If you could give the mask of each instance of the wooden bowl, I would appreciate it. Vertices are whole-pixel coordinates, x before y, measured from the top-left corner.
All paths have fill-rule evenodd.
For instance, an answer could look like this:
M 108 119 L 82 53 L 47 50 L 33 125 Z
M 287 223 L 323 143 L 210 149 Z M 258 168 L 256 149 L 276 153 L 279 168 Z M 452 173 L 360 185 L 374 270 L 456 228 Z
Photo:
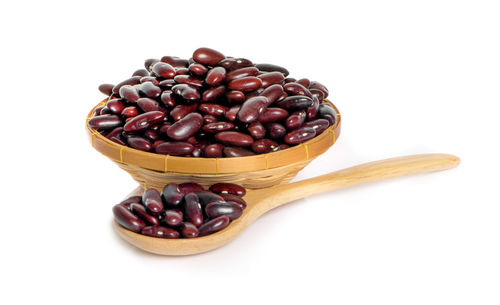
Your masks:
M 341 118 L 337 108 L 329 101 L 325 100 L 334 108 L 337 113 L 338 118 L 336 122 L 321 134 L 310 140 L 299 145 L 280 151 L 252 156 L 228 158 L 206 158 L 180 157 L 146 152 L 116 143 L 108 139 L 95 130 L 86 125 L 92 147 L 109 158 L 130 174 L 144 189 L 153 188 L 160 190 L 168 183 L 196 182 L 206 187 L 219 182 L 227 182 L 239 184 L 246 188 L 257 189 L 287 183 L 296 176 L 299 171 L 334 144 L 340 134 Z M 91 110 L 87 117 L 87 122 L 94 116 L 95 108 L 104 105 L 108 99 L 105 99 Z

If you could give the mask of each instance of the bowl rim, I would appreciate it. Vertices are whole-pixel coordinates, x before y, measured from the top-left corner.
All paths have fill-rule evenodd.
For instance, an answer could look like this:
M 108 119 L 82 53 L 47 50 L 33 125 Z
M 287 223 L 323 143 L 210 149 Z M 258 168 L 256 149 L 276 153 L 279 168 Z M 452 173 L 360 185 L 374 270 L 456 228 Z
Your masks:
M 109 158 L 116 162 L 158 172 L 168 173 L 197 174 L 210 174 L 208 175 L 235 173 L 258 171 L 277 168 L 304 161 L 310 161 L 326 151 L 330 147 L 333 145 L 340 135 L 341 117 L 340 113 L 335 105 L 327 99 L 322 101 L 330 104 L 337 114 L 337 119 L 335 123 L 319 135 L 310 140 L 295 146 L 279 151 L 263 154 L 240 157 L 205 158 L 199 157 L 183 157 L 160 154 L 138 150 L 130 147 L 121 145 L 110 140 L 88 125 L 88 121 L 93 117 L 96 108 L 103 105 L 107 102 L 108 98 L 106 98 L 92 108 L 87 116 L 85 124 L 92 147 Z

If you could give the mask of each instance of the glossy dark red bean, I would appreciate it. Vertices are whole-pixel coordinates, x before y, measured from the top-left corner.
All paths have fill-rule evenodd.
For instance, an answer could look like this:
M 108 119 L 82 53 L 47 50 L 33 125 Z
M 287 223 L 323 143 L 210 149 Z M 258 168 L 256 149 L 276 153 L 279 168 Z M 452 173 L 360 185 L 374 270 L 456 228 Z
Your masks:
M 306 88 L 309 88 L 310 84 L 310 80 L 306 78 L 303 78 L 296 81 L 296 82 L 300 84 Z
M 152 59 L 146 59 L 144 63 L 144 67 L 149 71 L 151 71 L 152 66 L 156 63 L 160 61 L 159 59 L 154 59 L 150 58 Z
M 128 136 L 127 141 L 128 145 L 133 148 L 144 151 L 150 151 L 152 148 L 152 144 L 150 141 L 143 137 L 135 135 L 133 135 L 129 137 Z
M 236 59 L 234 58 L 226 58 L 222 60 L 216 65 L 223 67 L 228 71 L 232 70 L 232 68 L 236 63 Z
M 114 85 L 112 84 L 100 84 L 98 88 L 100 92 L 108 96 L 112 94 L 113 93 L 113 89 Z
M 103 106 L 100 106 L 96 107 L 94 111 L 94 115 L 100 115 L 101 110 L 105 107 Z
M 295 112 L 291 115 L 285 120 L 285 127 L 289 130 L 293 130 L 298 128 L 301 127 L 306 119 L 307 115 L 305 110 L 301 110 Z
M 172 210 L 166 210 L 163 215 L 163 222 L 169 225 L 170 226 L 175 227 L 181 225 L 182 221 L 182 216 L 179 212 Z
M 139 87 L 139 92 L 145 96 L 151 98 L 157 98 L 162 92 L 161 88 L 150 82 L 144 82 L 146 83 L 142 83 Z
M 119 126 L 120 127 L 117 127 L 112 130 L 107 134 L 106 133 L 106 138 L 110 139 L 114 137 L 115 137 L 119 138 L 121 135 L 123 131 L 123 127 Z
M 130 197 L 125 199 L 118 204 L 125 206 L 128 209 L 132 203 L 139 203 L 140 205 L 142 198 L 142 196 L 132 196 Z
M 231 90 L 235 90 L 240 91 L 244 93 L 246 92 L 250 92 L 258 89 L 262 87 L 262 80 L 257 77 L 252 76 L 248 77 L 245 77 L 233 80 L 232 81 L 228 83 L 228 88 Z
M 200 203 L 204 206 L 212 202 L 219 201 L 224 201 L 222 197 L 219 195 L 209 191 L 203 190 L 201 191 L 196 191 L 194 192 L 198 197 Z
M 157 217 L 154 216 L 149 214 L 148 213 L 145 207 L 139 203 L 131 203 L 129 208 L 131 212 L 137 216 L 145 222 L 150 225 L 155 226 L 159 225 L 160 223 Z
M 246 98 L 247 100 L 253 97 L 260 96 L 261 94 L 264 90 L 263 88 L 260 88 L 256 90 L 248 93 L 246 94 Z
M 283 86 L 279 85 L 281 84 L 276 84 L 268 87 L 265 90 L 260 93 L 261 96 L 264 96 L 268 98 L 268 106 L 270 105 L 279 99 L 280 95 L 281 97 L 284 91 Z
M 243 148 L 237 147 L 225 147 L 223 150 L 224 156 L 229 157 L 242 157 L 255 155 L 255 153 L 249 150 Z
M 215 100 L 223 95 L 224 95 L 226 89 L 224 85 L 221 85 L 216 87 L 208 89 L 203 92 L 201 101 L 204 102 L 214 101 Z
M 180 233 L 174 229 L 162 226 L 147 226 L 142 229 L 141 234 L 148 236 L 159 238 L 175 239 L 180 237 Z
M 190 64 L 188 69 L 191 74 L 197 76 L 203 76 L 208 72 L 208 68 L 205 66 L 201 64 L 197 63 Z
M 189 69 L 187 68 L 182 67 L 184 68 L 176 68 L 176 75 L 189 75 Z
M 233 90 L 233 91 L 226 92 L 225 95 L 226 99 L 229 104 L 238 104 L 243 102 L 246 98 L 244 93 L 240 91 Z
M 168 155 L 179 156 L 190 154 L 193 151 L 194 147 L 192 144 L 185 142 L 165 142 L 158 145 L 157 145 L 155 149 L 156 153 Z
M 245 58 L 236 58 L 235 57 L 234 62 L 230 69 L 231 70 L 241 69 L 241 68 L 253 66 L 253 63 L 249 60 Z
M 177 84 L 174 79 L 166 79 L 159 82 L 158 85 L 159 86 L 164 90 L 169 90 L 174 86 Z
M 254 122 L 250 124 L 247 129 L 251 136 L 255 139 L 261 139 L 265 136 L 266 132 L 266 130 L 262 123 L 258 122 Z
M 215 184 L 214 184 L 209 188 L 212 192 L 220 194 L 220 193 L 224 193 L 236 195 L 241 197 L 245 195 L 246 193 L 246 189 L 241 186 L 236 184 L 230 183 L 217 183 Z
M 136 232 L 140 232 L 145 226 L 145 222 L 135 215 L 128 209 L 124 205 L 118 204 L 113 207 L 113 213 L 116 221 L 123 227 L 131 231 Z
M 160 193 L 155 189 L 152 188 L 150 189 L 145 190 L 142 196 L 142 203 L 147 209 L 149 213 L 153 215 L 157 215 L 164 211 L 163 210 L 163 204 Z
M 223 82 L 226 76 L 226 70 L 222 67 L 214 67 L 208 71 L 205 79 L 205 83 L 211 86 L 217 86 Z
M 134 117 L 124 125 L 124 132 L 134 132 L 148 129 L 153 125 L 162 121 L 163 121 L 166 116 L 165 112 L 159 111 L 150 111 L 152 112 L 147 112 L 140 115 Z
M 285 135 L 284 139 L 285 143 L 292 145 L 294 145 L 302 143 L 315 137 L 316 133 L 316 131 L 312 128 L 307 127 L 303 127 L 292 131 Z
M 324 119 L 318 119 L 311 121 L 307 122 L 302 126 L 312 128 L 316 131 L 316 135 L 320 134 L 327 129 L 330 125 L 328 120 Z
M 255 122 L 262 113 L 266 108 L 269 102 L 266 96 L 257 96 L 248 99 L 243 103 L 238 113 L 238 118 L 241 122 L 248 123 Z
M 242 68 L 228 72 L 225 79 L 227 83 L 228 82 L 229 82 L 236 79 L 245 77 L 250 76 L 257 76 L 259 72 L 259 70 L 255 67 L 244 67 L 246 68 Z
M 112 129 L 121 125 L 122 121 L 120 117 L 116 115 L 100 115 L 92 118 L 88 121 L 88 125 L 92 128 L 97 129 Z
M 237 116 L 237 114 L 239 111 L 241 107 L 241 105 L 236 105 L 232 107 L 225 113 L 225 118 L 230 121 L 232 122 L 236 120 Z
M 242 147 L 249 146 L 253 143 L 253 138 L 249 135 L 234 131 L 222 131 L 224 132 L 220 132 L 215 135 L 215 139 L 220 143 L 227 145 L 236 146 Z
M 221 53 L 215 50 L 208 48 L 202 47 L 204 48 L 199 48 L 195 50 L 192 57 L 197 62 L 205 65 L 214 66 L 216 65 L 226 57 Z
M 225 215 L 223 215 L 209 221 L 205 223 L 201 226 L 199 228 L 199 236 L 203 236 L 215 233 L 220 231 L 229 225 L 230 221 L 231 221 L 229 217 Z
M 269 72 L 256 76 L 262 80 L 262 88 L 266 88 L 272 85 L 277 84 L 283 84 L 284 82 L 284 75 L 280 72 Z
M 166 135 L 168 130 L 172 124 L 171 122 L 165 122 L 159 127 L 157 132 L 162 135 Z
M 176 73 L 175 68 L 171 65 L 167 63 L 163 62 L 157 62 L 152 66 L 151 70 L 156 76 L 161 77 L 165 79 L 171 79 L 175 77 Z
M 140 78 L 140 83 L 142 84 L 148 82 L 149 82 L 157 86 L 159 85 L 159 81 L 153 76 L 145 76 Z
M 304 95 L 309 97 L 312 98 L 312 94 L 311 93 L 307 88 L 302 85 L 298 83 L 295 83 L 291 82 L 293 83 L 288 83 L 283 86 L 284 90 L 288 93 L 289 96 L 294 95 Z
M 317 89 L 312 88 L 314 89 L 309 89 L 309 90 L 313 96 L 316 96 L 320 102 L 324 100 L 325 99 L 325 95 L 324 94 L 321 90 Z
M 279 139 L 283 137 L 286 133 L 286 128 L 282 125 L 278 123 L 270 123 L 266 124 L 266 129 L 267 127 L 269 137 L 273 139 Z
M 125 146 L 127 145 L 121 138 L 117 137 L 110 137 L 112 138 L 108 138 L 112 141 L 118 144 Z
M 182 183 L 178 185 L 178 188 L 182 195 L 184 196 L 189 193 L 197 191 L 202 191 L 205 189 L 200 184 L 192 182 L 185 182 L 187 183 Z
M 156 147 L 160 144 L 166 142 L 163 140 L 157 140 L 153 143 L 152 148 L 154 150 L 156 150 Z
M 113 114 L 113 113 L 110 109 L 105 106 L 103 107 L 102 108 L 99 113 L 101 115 L 109 114 Z
M 159 138 L 158 133 L 153 130 L 149 129 L 145 131 L 144 132 L 144 137 L 150 141 L 152 143 L 158 140 Z
M 185 59 L 180 58 L 175 56 L 163 56 L 161 59 L 161 61 L 171 65 L 172 66 L 177 68 L 186 67 L 188 66 L 188 61 Z
M 204 113 L 205 114 L 209 114 L 215 116 L 223 116 L 228 109 L 227 107 L 218 104 L 212 103 L 202 103 L 204 104 L 200 104 L 198 108 L 200 112 Z
M 265 153 L 269 153 L 276 150 L 279 146 L 280 145 L 276 142 L 272 140 L 268 139 L 262 139 L 255 141 L 252 145 L 252 150 L 257 153 L 260 154 Z
M 184 222 L 182 225 L 181 230 L 182 236 L 186 238 L 194 238 L 198 236 L 199 234 L 198 228 L 193 224 L 188 222 Z
M 125 85 L 120 88 L 119 93 L 120 97 L 130 102 L 136 102 L 140 97 L 137 87 L 129 85 Z
M 304 96 L 288 96 L 288 97 L 281 101 L 276 102 L 275 105 L 277 107 L 283 108 L 290 111 L 291 110 L 296 110 L 305 109 L 312 105 L 312 100 L 310 97 Z
M 289 71 L 285 68 L 277 65 L 269 64 L 258 64 L 254 65 L 261 71 L 270 72 L 281 72 L 285 77 L 289 75 Z
M 139 76 L 143 77 L 145 76 L 149 76 L 149 71 L 145 69 L 139 69 L 135 71 L 132 75 L 133 76 Z
M 316 118 L 319 107 L 319 100 L 317 96 L 313 95 L 313 103 L 307 109 L 307 120 L 310 121 L 315 119 Z
M 174 79 L 176 83 L 181 84 L 186 84 L 196 88 L 198 88 L 202 87 L 203 83 L 203 81 L 202 80 L 197 78 L 190 75 L 176 75 Z
M 160 105 L 159 104 L 156 100 L 149 98 L 144 97 L 146 98 L 141 98 L 137 100 L 137 104 L 139 108 L 143 110 L 145 112 L 156 111 L 160 111 L 161 109 Z
M 242 214 L 243 210 L 238 204 L 231 202 L 214 202 L 209 204 L 205 208 L 205 212 L 208 217 L 212 219 L 224 215 L 228 217 L 232 220 L 239 218 Z
M 204 124 L 208 124 L 218 122 L 217 118 L 215 116 L 211 115 L 207 115 L 209 114 L 203 116 L 203 122 Z
M 191 193 L 186 194 L 184 198 L 185 202 L 185 207 L 186 219 L 191 223 L 198 227 L 203 224 L 203 214 L 201 205 L 198 197 L 195 193 L 191 192 Z
M 113 87 L 112 92 L 114 94 L 118 94 L 121 87 L 127 85 L 134 85 L 139 83 L 141 77 L 139 76 L 135 76 L 130 78 L 129 78 L 119 83 Z
M 175 206 L 173 207 L 179 206 L 182 201 L 183 197 L 185 194 L 181 192 L 180 188 L 178 187 L 180 186 L 175 183 L 169 183 L 164 187 L 162 191 L 161 196 L 166 205 L 170 207 Z
M 224 145 L 218 143 L 214 143 L 214 144 L 207 145 L 204 150 L 204 156 L 208 158 L 219 158 L 223 156 L 223 153 Z
M 182 98 L 187 101 L 192 102 L 198 101 L 201 97 L 200 94 L 197 89 L 187 84 L 178 84 L 172 87 L 172 92 L 176 95 Z
M 310 81 L 309 89 L 317 89 L 323 92 L 324 96 L 324 98 L 327 98 L 329 94 L 329 92 L 327 88 L 323 85 L 320 83 L 316 81 L 312 81 L 311 83 Z
M 267 123 L 276 122 L 284 119 L 288 117 L 289 115 L 288 111 L 285 110 L 285 109 L 272 107 L 268 108 L 259 116 L 258 121 L 262 123 Z
M 296 82 L 297 80 L 295 78 L 287 77 L 285 79 L 285 83 Z
M 109 109 L 114 113 L 121 113 L 125 107 L 124 106 L 123 102 L 119 99 L 111 99 L 107 101 L 106 106 Z
M 183 118 L 190 113 L 195 112 L 198 106 L 197 104 L 193 104 L 187 105 L 182 104 L 174 107 L 170 113 L 170 115 L 174 121 L 177 121 Z
M 246 201 L 244 200 L 239 196 L 227 193 L 223 193 L 219 195 L 222 197 L 223 197 L 226 202 L 233 202 L 237 204 L 243 209 L 245 209 L 247 205 Z
M 227 131 L 233 129 L 235 125 L 229 122 L 215 122 L 213 123 L 209 123 L 204 125 L 202 128 L 203 131 L 209 133 L 215 133 L 223 131 Z
M 178 141 L 185 140 L 194 135 L 198 132 L 203 124 L 203 117 L 198 113 L 193 112 L 187 115 L 183 118 L 176 122 L 168 129 L 167 134 L 170 138 Z

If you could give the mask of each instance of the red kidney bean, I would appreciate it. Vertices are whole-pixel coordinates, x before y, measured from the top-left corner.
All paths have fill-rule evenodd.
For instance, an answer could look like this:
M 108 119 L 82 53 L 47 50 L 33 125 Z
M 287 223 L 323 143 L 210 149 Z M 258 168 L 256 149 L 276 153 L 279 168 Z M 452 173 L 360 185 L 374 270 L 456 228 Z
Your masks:
M 319 102 L 318 97 L 313 95 L 313 101 L 312 105 L 307 108 L 307 120 L 309 120 L 310 121 L 315 119 L 316 118 L 320 102 L 319 104 Z
M 307 116 L 306 112 L 305 110 L 301 110 L 295 112 L 286 119 L 285 123 L 285 127 L 289 130 L 290 130 L 296 129 L 303 125 L 304 122 Z
M 228 88 L 231 90 L 235 90 L 240 91 L 244 93 L 246 92 L 250 92 L 258 89 L 262 87 L 262 80 L 259 78 L 252 76 L 248 76 L 250 77 L 245 77 L 233 80 L 228 83 Z
M 149 71 L 151 71 L 152 66 L 156 63 L 160 61 L 161 60 L 155 59 L 146 59 L 144 63 L 144 67 Z
M 167 205 L 168 206 L 178 206 L 182 201 L 184 195 L 181 191 L 178 184 L 172 183 L 168 183 L 163 189 L 161 195 L 162 198 Z
M 208 103 L 202 103 L 204 104 L 200 104 L 198 108 L 200 112 L 207 114 L 209 114 L 215 116 L 223 116 L 228 109 L 227 107 L 218 104 Z
M 252 150 L 257 153 L 261 154 L 264 153 L 268 153 L 274 151 L 279 147 L 278 143 L 272 140 L 268 139 L 262 139 L 255 141 L 252 145 Z
M 134 117 L 124 125 L 124 132 L 134 132 L 148 129 L 148 128 L 157 123 L 163 121 L 166 116 L 165 112 L 157 111 L 150 111 L 152 112 L 147 112 L 140 115 Z
M 247 193 L 246 192 L 245 188 L 244 188 L 239 185 L 231 183 L 218 183 L 214 184 L 209 188 L 212 192 L 220 194 L 221 193 L 226 193 L 236 195 L 241 197 L 245 195 Z
M 170 90 L 167 90 L 163 91 L 160 97 L 161 102 L 168 108 L 171 108 L 176 106 L 176 103 L 171 91 Z
M 120 138 L 122 131 L 123 133 L 123 127 L 116 127 L 107 134 L 106 133 L 106 138 L 110 139 L 114 137 Z
M 230 221 L 231 221 L 229 217 L 225 215 L 223 215 L 209 221 L 205 223 L 201 226 L 199 228 L 199 236 L 203 236 L 215 233 L 220 231 L 229 225 Z
M 200 184 L 191 182 L 185 182 L 187 183 L 182 183 L 178 185 L 178 188 L 182 195 L 183 196 L 184 196 L 189 193 L 197 191 L 202 191 L 205 189 Z
M 96 107 L 94 111 L 94 115 L 100 115 L 101 110 L 105 107 L 103 106 L 100 106 Z
M 288 110 L 296 110 L 305 109 L 312 105 L 312 99 L 306 96 L 289 96 L 283 100 L 275 103 L 276 106 Z
M 203 83 L 202 80 L 199 79 L 190 75 L 176 75 L 174 79 L 176 83 L 181 84 L 185 84 L 198 88 L 202 87 Z
M 179 232 L 171 228 L 166 227 L 162 226 L 147 226 L 142 229 L 141 234 L 148 236 L 159 238 L 163 238 L 174 239 L 179 238 L 180 234 Z
M 92 118 L 88 121 L 88 125 L 92 128 L 97 129 L 111 129 L 119 126 L 123 123 L 119 116 L 115 115 L 100 115 Z
M 175 68 L 171 65 L 167 63 L 161 62 L 157 62 L 152 66 L 151 71 L 157 76 L 167 79 L 171 79 L 175 77 L 176 73 Z
M 307 127 L 314 129 L 317 135 L 321 134 L 324 131 L 330 126 L 329 121 L 325 119 L 318 119 L 311 121 L 307 122 L 302 126 Z
M 190 137 L 185 141 L 187 142 L 194 145 L 198 143 L 196 137 L 192 136 Z
M 255 153 L 246 149 L 238 147 L 225 147 L 223 150 L 224 156 L 229 157 L 242 157 L 255 155 Z
M 132 196 L 130 197 L 125 199 L 118 204 L 122 205 L 128 209 L 132 203 L 139 203 L 140 205 L 142 198 L 142 196 Z
M 141 77 L 139 83 L 143 84 L 144 83 L 149 82 L 157 86 L 159 85 L 159 81 L 153 76 L 143 76 L 145 77 Z
M 127 85 L 134 85 L 139 83 L 141 77 L 139 76 L 135 76 L 130 78 L 129 78 L 119 83 L 113 87 L 112 92 L 114 94 L 118 94 L 121 87 Z
M 226 89 L 224 85 L 223 85 L 208 89 L 207 90 L 203 92 L 201 101 L 204 102 L 212 101 L 215 100 L 223 95 L 224 95 Z
M 240 109 L 238 113 L 238 118 L 241 122 L 250 123 L 256 121 L 261 113 L 264 111 L 267 106 L 269 101 L 268 101 L 267 97 L 261 96 L 257 96 L 248 99 L 244 102 Z
M 176 75 L 189 75 L 189 69 L 187 68 L 176 68 Z
M 161 59 L 161 61 L 171 65 L 172 66 L 178 68 L 187 67 L 188 65 L 188 61 L 185 59 L 180 58 L 175 56 L 163 56 Z
M 184 198 L 185 202 L 185 206 L 186 218 L 189 222 L 198 227 L 203 224 L 203 214 L 200 202 L 198 197 L 195 193 L 191 192 L 191 193 L 186 194 Z
M 149 129 L 144 132 L 144 137 L 150 141 L 150 142 L 154 142 L 158 140 L 158 134 L 153 130 Z
M 272 107 L 274 108 L 268 108 L 259 116 L 258 121 L 262 123 L 267 123 L 276 122 L 284 119 L 289 116 L 289 113 L 285 110 L 281 108 L 276 108 Z
M 256 76 L 262 80 L 262 88 L 266 88 L 272 85 L 277 84 L 282 84 L 284 81 L 284 75 L 280 72 L 269 72 Z
M 204 206 L 212 202 L 219 201 L 224 201 L 222 197 L 220 195 L 213 193 L 209 191 L 201 190 L 203 191 L 196 191 L 194 192 L 198 197 L 200 203 Z
M 229 82 L 236 79 L 245 77 L 250 76 L 257 76 L 259 72 L 259 70 L 255 67 L 244 67 L 246 68 L 242 68 L 228 72 L 225 79 L 227 83 L 228 82 Z
M 208 72 L 208 68 L 201 64 L 195 63 L 192 64 L 188 66 L 190 67 L 188 69 L 191 74 L 197 76 L 203 76 Z
M 152 147 L 152 143 L 148 140 L 146 138 L 139 136 L 133 135 L 127 138 L 127 143 L 128 143 L 130 147 L 140 150 L 145 151 L 150 151 Z
M 190 113 L 183 118 L 173 124 L 167 131 L 167 135 L 171 138 L 178 141 L 187 139 L 197 133 L 200 129 L 203 123 L 203 117 L 198 113 Z
M 282 125 L 278 123 L 270 123 L 266 124 L 266 129 L 267 127 L 269 137 L 273 139 L 279 139 L 283 137 L 286 133 L 286 128 Z
M 256 90 L 248 93 L 246 94 L 246 98 L 247 100 L 253 97 L 255 97 L 261 95 L 261 93 L 265 90 L 262 88 L 260 88 Z
M 123 140 L 118 137 L 110 137 L 112 138 L 108 138 L 112 141 L 118 144 L 125 146 L 127 145 Z
M 303 78 L 296 81 L 296 83 L 298 83 L 302 85 L 303 87 L 308 88 L 309 88 L 310 84 L 310 80 L 306 78 Z
M 187 84 L 178 84 L 172 87 L 172 92 L 176 95 L 182 98 L 187 101 L 192 102 L 198 101 L 200 98 L 200 94 L 197 89 Z
M 113 113 L 110 109 L 105 106 L 100 110 L 99 114 L 102 115 L 109 114 L 113 114 Z
M 113 89 L 114 85 L 110 84 L 100 84 L 98 88 L 100 92 L 108 96 L 112 94 L 113 93 Z
M 155 98 L 159 96 L 162 92 L 161 88 L 157 86 L 151 82 L 144 82 L 146 83 L 142 83 L 139 87 L 139 92 L 147 97 L 151 98 Z
M 191 104 L 189 105 L 178 105 L 174 107 L 170 113 L 171 116 L 174 121 L 177 121 L 183 118 L 190 113 L 195 112 L 198 106 L 197 104 Z
M 317 89 L 312 88 L 314 89 L 309 89 L 309 90 L 313 96 L 313 97 L 315 96 L 317 97 L 319 101 L 323 101 L 325 99 L 325 95 L 324 94 L 321 90 Z
M 232 68 L 236 63 L 236 59 L 234 58 L 229 58 L 229 57 L 220 61 L 217 65 L 223 67 L 228 71 L 232 70 Z
M 154 142 L 152 146 L 152 149 L 156 151 L 156 147 L 160 144 L 166 142 L 163 140 L 158 140 Z
M 284 91 L 282 86 L 278 84 L 276 84 L 268 87 L 263 91 L 259 94 L 262 96 L 264 96 L 268 98 L 268 106 L 275 102 L 282 95 Z
M 231 107 L 225 114 L 225 118 L 230 121 L 232 122 L 236 120 L 237 116 L 237 114 L 239 111 L 241 107 L 240 105 L 238 105 Z
M 165 122 L 159 127 L 158 132 L 158 133 L 162 135 L 166 135 L 168 130 L 172 124 L 171 122 Z
M 159 225 L 159 221 L 158 218 L 152 215 L 148 214 L 146 208 L 142 205 L 139 203 L 131 203 L 129 208 L 131 212 L 150 225 L 155 226 Z
M 170 226 L 174 227 L 179 226 L 182 222 L 182 216 L 179 212 L 172 210 L 166 210 L 164 213 L 163 223 L 164 222 Z
M 324 98 L 327 98 L 329 94 L 329 92 L 327 88 L 319 82 L 313 81 L 311 83 L 310 81 L 309 89 L 317 89 L 324 93 Z
M 136 102 L 140 97 L 139 93 L 136 87 L 134 86 L 129 85 L 125 85 L 120 88 L 119 93 L 120 97 L 130 102 Z
M 233 202 L 240 206 L 242 208 L 240 209 L 245 209 L 247 205 L 247 203 L 239 196 L 227 193 L 221 193 L 220 196 L 223 197 L 226 202 Z
M 162 88 L 165 89 L 170 89 L 177 84 L 174 79 L 167 79 L 160 81 L 158 85 Z
M 234 63 L 231 67 L 231 70 L 239 69 L 241 68 L 253 66 L 253 63 L 249 60 L 245 58 L 235 58 Z
M 312 98 L 312 94 L 311 93 L 307 88 L 302 85 L 301 84 L 292 82 L 293 83 L 288 83 L 283 86 L 284 90 L 290 95 L 304 95 L 309 97 Z
M 144 112 L 157 111 L 161 111 L 161 108 L 159 104 L 156 100 L 149 98 L 141 98 L 137 100 L 137 104 L 141 110 L 142 109 Z
M 286 78 L 285 79 L 285 83 L 296 82 L 298 81 L 294 78 L 288 77 Z
M 252 122 L 248 127 L 248 131 L 253 138 L 256 139 L 262 139 L 265 135 L 266 134 L 266 130 L 262 123 L 258 122 Z
M 248 146 L 250 146 L 253 142 L 253 138 L 249 135 L 234 131 L 222 131 L 224 132 L 220 132 L 215 135 L 215 139 L 219 142 L 226 145 L 239 146 L 243 147 Z
M 284 140 L 287 144 L 289 144 L 293 145 L 302 143 L 315 137 L 316 133 L 314 129 L 312 128 L 307 127 L 303 127 L 292 131 L 285 135 Z
M 208 158 L 219 158 L 223 156 L 223 153 L 224 145 L 217 143 L 213 144 L 211 144 L 206 146 L 204 150 L 204 156 Z
M 221 53 L 215 50 L 208 48 L 197 48 L 199 49 L 195 50 L 192 57 L 197 62 L 205 65 L 214 66 L 216 65 L 226 57 Z
M 285 77 L 289 75 L 289 71 L 285 68 L 277 65 L 269 64 L 256 64 L 255 66 L 261 71 L 270 72 L 274 72 L 276 71 L 282 73 Z
M 139 69 L 135 71 L 132 75 L 133 76 L 139 76 L 143 77 L 145 76 L 149 76 L 149 71 L 145 69 Z
M 211 69 L 210 69 L 207 74 L 205 79 L 205 83 L 211 86 L 216 86 L 220 84 L 225 79 L 226 75 L 226 70 L 222 67 L 215 67 Z
M 208 204 L 205 208 L 206 215 L 210 218 L 215 218 L 224 215 L 228 216 L 232 221 L 238 218 L 242 215 L 243 209 L 238 204 L 231 202 L 215 202 Z
M 124 105 L 120 99 L 111 99 L 107 101 L 106 106 L 106 107 L 114 113 L 121 113 L 125 107 L 124 106 Z
M 207 115 L 209 114 L 203 116 L 203 122 L 204 124 L 208 124 L 218 122 L 217 118 L 215 116 L 211 115 Z
M 246 98 L 244 93 L 240 91 L 233 90 L 226 93 L 225 96 L 228 103 L 233 104 L 238 104 L 243 102 Z
M 184 222 L 182 225 L 181 230 L 182 236 L 188 238 L 194 238 L 198 236 L 199 234 L 198 228 L 193 224 L 188 222 Z
M 195 147 L 191 144 L 186 142 L 165 142 L 160 144 L 155 148 L 156 153 L 168 155 L 179 156 L 191 154 L 194 148 Z
M 148 189 L 146 190 L 145 190 L 142 196 L 142 204 L 147 208 L 148 212 L 154 215 L 157 215 L 163 212 L 163 204 L 162 202 L 160 193 L 155 189 Z
M 145 223 L 125 207 L 120 204 L 118 204 L 113 207 L 113 213 L 116 220 L 121 226 L 131 231 L 136 232 L 140 232 L 145 227 Z
M 233 129 L 235 125 L 229 122 L 215 122 L 213 123 L 209 123 L 204 125 L 202 128 L 203 131 L 209 133 L 215 133 L 223 131 L 227 131 Z

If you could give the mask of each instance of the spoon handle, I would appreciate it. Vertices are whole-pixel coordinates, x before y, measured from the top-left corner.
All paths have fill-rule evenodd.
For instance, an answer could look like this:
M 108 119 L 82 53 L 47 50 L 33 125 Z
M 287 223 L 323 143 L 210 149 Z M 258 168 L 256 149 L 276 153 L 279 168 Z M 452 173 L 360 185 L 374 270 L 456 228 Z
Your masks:
M 348 168 L 313 178 L 304 180 L 298 182 L 282 185 L 276 187 L 273 203 L 274 207 L 284 204 L 288 202 L 316 194 L 362 184 L 387 179 L 421 173 L 438 171 L 457 167 L 461 160 L 455 156 L 447 154 L 421 154 L 388 159 L 367 163 Z

